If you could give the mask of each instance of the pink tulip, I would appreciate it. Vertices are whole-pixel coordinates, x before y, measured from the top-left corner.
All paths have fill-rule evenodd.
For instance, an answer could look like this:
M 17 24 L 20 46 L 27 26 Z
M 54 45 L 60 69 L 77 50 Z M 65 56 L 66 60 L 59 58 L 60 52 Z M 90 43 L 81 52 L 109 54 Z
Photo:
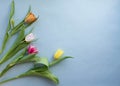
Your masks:
M 29 45 L 28 50 L 28 54 L 37 54 L 38 52 L 37 48 L 35 46 L 31 45 Z

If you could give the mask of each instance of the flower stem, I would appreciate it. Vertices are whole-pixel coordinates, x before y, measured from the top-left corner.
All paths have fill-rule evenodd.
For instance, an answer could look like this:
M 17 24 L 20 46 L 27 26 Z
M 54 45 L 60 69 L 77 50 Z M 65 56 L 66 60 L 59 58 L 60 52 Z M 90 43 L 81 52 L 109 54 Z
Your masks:
M 15 66 L 15 63 L 11 64 L 8 64 L 4 70 L 0 73 L 0 77 L 1 77 L 10 69 L 14 66 Z
M 1 84 L 14 80 L 19 78 L 17 77 L 13 77 L 15 78 L 12 78 L 5 80 L 1 82 L 0 83 Z
M 26 73 L 25 73 L 23 74 L 22 74 L 18 76 L 8 79 L 5 80 L 0 82 L 0 84 L 4 84 L 5 83 L 16 79 L 21 78 L 26 76 Z
M 65 56 L 63 57 L 62 57 L 56 60 L 54 60 L 51 62 L 49 64 L 50 67 L 55 65 L 68 58 L 74 58 L 70 56 Z
M 7 42 L 8 42 L 11 37 L 11 35 L 10 37 L 6 31 L 6 33 L 4 37 L 3 43 L 2 44 L 2 48 L 0 53 L 2 53 L 6 47 Z

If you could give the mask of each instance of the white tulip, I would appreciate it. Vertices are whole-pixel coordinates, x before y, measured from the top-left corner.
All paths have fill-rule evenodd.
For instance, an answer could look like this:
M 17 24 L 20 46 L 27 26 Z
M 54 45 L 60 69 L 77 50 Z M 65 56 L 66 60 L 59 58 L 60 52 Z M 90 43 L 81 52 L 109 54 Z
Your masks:
M 32 33 L 28 34 L 25 38 L 25 41 L 28 42 L 30 42 L 34 40 L 35 38 L 34 34 Z

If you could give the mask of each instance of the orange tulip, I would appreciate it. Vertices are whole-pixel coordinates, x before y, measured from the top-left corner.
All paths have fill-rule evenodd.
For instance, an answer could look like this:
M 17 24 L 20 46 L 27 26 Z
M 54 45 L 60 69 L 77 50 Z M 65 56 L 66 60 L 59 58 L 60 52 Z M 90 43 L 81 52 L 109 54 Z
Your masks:
M 24 22 L 29 24 L 33 22 L 37 19 L 35 15 L 31 12 L 26 16 L 25 20 L 26 21 Z

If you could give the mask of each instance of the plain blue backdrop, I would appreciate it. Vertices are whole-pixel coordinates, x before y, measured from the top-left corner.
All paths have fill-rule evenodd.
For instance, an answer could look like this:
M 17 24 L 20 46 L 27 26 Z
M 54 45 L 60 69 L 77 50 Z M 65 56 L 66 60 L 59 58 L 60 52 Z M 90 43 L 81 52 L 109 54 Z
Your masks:
M 55 51 L 59 48 L 64 50 L 65 54 L 63 55 L 70 55 L 74 57 L 74 59 L 68 59 L 52 68 L 51 69 L 52 72 L 59 77 L 61 83 L 57 86 L 114 86 L 120 86 L 120 0 L 15 0 L 16 8 L 14 19 L 15 19 L 16 23 L 23 19 L 28 9 L 29 5 L 31 5 L 33 14 L 34 12 L 36 16 L 39 16 L 39 20 L 30 28 L 35 27 L 34 33 L 39 40 L 33 44 L 38 47 L 40 56 L 44 56 L 51 60 Z M 9 82 L 2 85 L 3 86 L 55 86 L 55 84 L 48 80 L 42 78 L 34 77 L 26 77 Z M 3 39 L 4 34 L 7 26 L 9 13 L 10 9 L 10 5 L 12 0 L 1 0 L 0 3 L 0 46 L 1 46 Z M 17 75 L 27 70 L 32 67 L 32 64 L 27 64 L 19 65 L 13 68 L 2 78 L 0 80 L 3 80 Z M 7 51 L 15 38 L 15 36 L 8 44 L 7 48 L 4 53 Z M 5 66 L 5 64 L 0 67 L 1 71 Z

